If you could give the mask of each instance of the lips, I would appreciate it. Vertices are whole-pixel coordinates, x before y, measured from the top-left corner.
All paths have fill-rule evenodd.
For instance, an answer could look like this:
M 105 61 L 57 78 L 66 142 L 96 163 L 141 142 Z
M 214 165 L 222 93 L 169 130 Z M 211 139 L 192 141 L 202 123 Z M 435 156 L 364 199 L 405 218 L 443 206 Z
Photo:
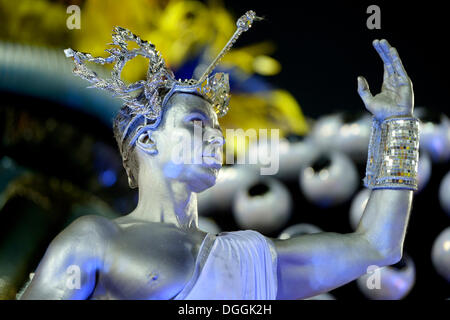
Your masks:
M 222 157 L 219 155 L 204 155 L 202 156 L 203 160 L 203 164 L 208 167 L 212 168 L 219 169 L 222 167 Z

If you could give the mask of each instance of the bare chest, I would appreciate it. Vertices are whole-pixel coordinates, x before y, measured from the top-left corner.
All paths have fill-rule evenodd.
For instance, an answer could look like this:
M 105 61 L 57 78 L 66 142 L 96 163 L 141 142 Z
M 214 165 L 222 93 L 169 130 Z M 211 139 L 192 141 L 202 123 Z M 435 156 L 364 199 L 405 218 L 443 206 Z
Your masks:
M 92 299 L 171 299 L 182 290 L 192 275 L 201 240 L 197 235 L 184 232 L 173 228 L 145 226 L 133 226 L 128 228 L 124 228 L 118 237 L 108 247 L 104 265 L 98 277 Z

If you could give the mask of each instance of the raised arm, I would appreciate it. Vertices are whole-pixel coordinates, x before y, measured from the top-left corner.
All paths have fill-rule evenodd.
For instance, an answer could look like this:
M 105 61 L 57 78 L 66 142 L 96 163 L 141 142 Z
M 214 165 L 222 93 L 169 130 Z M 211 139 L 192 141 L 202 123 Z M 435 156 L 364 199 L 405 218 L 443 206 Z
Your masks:
M 372 97 L 366 80 L 362 77 L 358 77 L 358 91 L 366 107 L 374 116 L 374 125 L 369 152 L 366 180 L 366 185 L 372 189 L 369 200 L 357 230 L 349 234 L 323 233 L 304 235 L 286 240 L 274 240 L 278 256 L 278 299 L 294 299 L 310 297 L 333 289 L 349 282 L 366 273 L 369 266 L 374 265 L 379 267 L 396 263 L 401 259 L 405 235 L 416 181 L 418 150 L 417 122 L 412 118 L 413 106 L 413 93 L 412 84 L 400 60 L 396 49 L 391 47 L 386 40 L 374 40 L 373 45 L 384 62 L 384 79 L 381 93 Z
M 87 216 L 78 219 L 63 231 L 52 241 L 38 267 L 32 280 L 19 299 L 59 300 L 66 299 L 75 300 L 88 298 L 94 290 L 96 282 L 96 274 L 101 269 L 103 261 L 104 248 L 103 244 L 107 236 L 103 222 L 104 218 L 93 216 Z

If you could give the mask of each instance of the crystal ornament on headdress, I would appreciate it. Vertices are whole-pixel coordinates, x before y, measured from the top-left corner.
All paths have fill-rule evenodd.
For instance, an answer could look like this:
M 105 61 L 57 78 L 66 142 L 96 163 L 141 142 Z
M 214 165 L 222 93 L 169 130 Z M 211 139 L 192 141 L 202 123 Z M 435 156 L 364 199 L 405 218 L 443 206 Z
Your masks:
M 119 27 L 114 27 L 112 36 L 114 48 L 105 50 L 111 55 L 105 58 L 97 57 L 70 49 L 65 49 L 65 55 L 73 58 L 75 65 L 73 73 L 94 84 L 90 88 L 97 88 L 109 91 L 115 96 L 124 100 L 133 114 L 145 116 L 145 126 L 157 127 L 162 117 L 163 108 L 170 97 L 176 92 L 192 93 L 200 95 L 210 102 L 219 117 L 223 116 L 227 113 L 230 96 L 228 74 L 218 73 L 210 76 L 222 57 L 228 52 L 241 34 L 249 29 L 254 21 L 259 19 L 253 11 L 247 11 L 236 23 L 237 29 L 229 41 L 199 79 L 176 80 L 172 71 L 168 69 L 163 58 L 152 43 L 141 39 L 126 29 Z M 120 78 L 121 72 L 126 63 L 137 56 L 142 56 L 150 60 L 146 78 L 128 85 Z M 111 63 L 115 63 L 109 79 L 100 78 L 97 73 L 87 68 L 84 62 L 94 62 L 102 65 Z M 135 42 L 139 48 L 129 50 L 128 45 L 129 40 Z

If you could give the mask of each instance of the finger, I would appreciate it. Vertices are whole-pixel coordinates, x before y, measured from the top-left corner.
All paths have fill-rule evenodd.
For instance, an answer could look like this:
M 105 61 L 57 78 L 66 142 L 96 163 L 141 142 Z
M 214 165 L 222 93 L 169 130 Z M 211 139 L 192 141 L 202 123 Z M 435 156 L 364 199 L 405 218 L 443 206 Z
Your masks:
M 408 76 L 396 49 L 397 48 L 392 47 L 391 49 L 390 47 L 390 54 L 393 60 L 393 65 L 398 75 L 402 77 L 407 78 Z
M 384 72 L 383 77 L 382 90 L 384 90 L 384 88 L 389 88 L 398 84 L 397 77 L 395 76 L 392 77 L 390 76 L 386 66 L 384 66 Z M 396 75 L 395 71 L 394 70 L 394 75 Z
M 388 73 L 391 75 L 395 73 L 395 69 L 393 65 L 393 60 L 390 54 L 390 52 L 389 50 L 391 46 L 390 45 L 385 39 L 383 39 L 379 42 L 379 46 L 383 56 L 385 57 L 387 69 L 388 69 Z
M 384 83 L 388 80 L 389 74 L 387 70 L 386 66 L 384 66 L 383 81 Z
M 366 79 L 365 78 L 360 76 L 360 77 L 357 78 L 358 86 L 358 92 L 366 107 L 369 111 L 371 111 L 369 105 L 370 107 L 370 101 L 371 103 L 373 97 L 370 91 L 369 86 Z
M 390 56 L 384 51 L 380 41 L 376 40 L 374 40 L 373 45 L 376 50 L 377 51 L 385 66 L 388 73 L 388 75 L 393 75 L 395 72 Z
M 386 39 L 381 39 L 380 42 L 380 44 L 383 49 L 386 53 L 387 54 L 389 55 L 389 51 L 392 46 L 389 43 Z
M 380 42 L 380 46 L 384 54 L 389 60 L 392 64 L 393 60 L 390 51 L 390 50 L 392 47 L 386 39 L 382 39 Z
M 382 39 L 380 42 L 381 47 L 385 56 L 389 59 L 391 65 L 394 69 L 394 73 L 398 71 L 395 65 L 395 62 L 396 58 L 399 59 L 398 54 L 395 48 L 391 46 L 387 40 L 386 39 Z M 396 73 L 399 75 L 401 74 Z M 395 52 L 396 54 L 393 53 Z

